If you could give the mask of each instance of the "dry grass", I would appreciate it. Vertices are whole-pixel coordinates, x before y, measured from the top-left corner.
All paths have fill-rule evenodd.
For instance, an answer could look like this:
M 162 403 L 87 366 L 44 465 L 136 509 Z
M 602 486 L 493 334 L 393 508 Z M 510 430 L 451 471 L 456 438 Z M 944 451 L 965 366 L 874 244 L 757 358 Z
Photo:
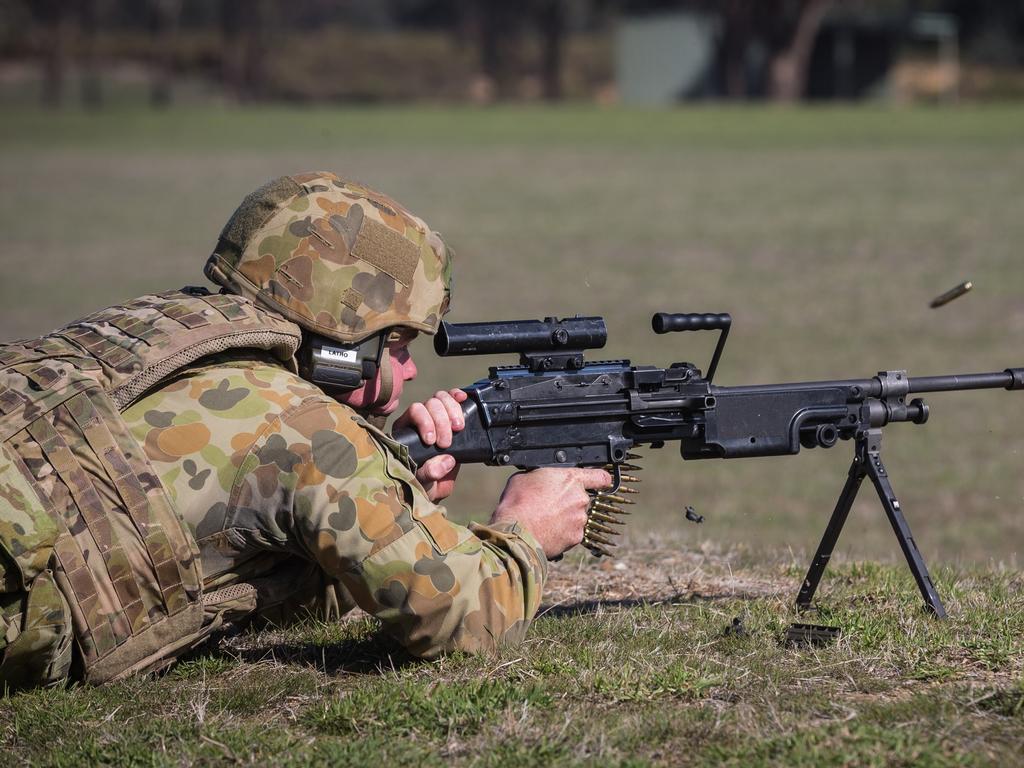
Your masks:
M 681 765 L 993 765 L 1016 761 L 1024 736 L 1024 591 L 1019 573 L 945 570 L 938 575 L 952 618 L 940 623 L 924 615 L 911 581 L 902 570 L 850 563 L 831 571 L 816 619 L 843 627 L 841 639 L 824 648 L 791 649 L 779 643 L 787 623 L 801 618 L 790 607 L 800 570 L 781 562 L 736 568 L 737 557 L 651 548 L 626 551 L 617 562 L 583 559 L 555 564 L 545 606 L 526 643 L 491 657 L 452 656 L 433 663 L 416 663 L 375 633 L 373 622 L 362 616 L 336 625 L 317 622 L 241 634 L 185 661 L 159 680 L 135 680 L 98 689 L 32 692 L 0 701 L 0 749 L 17 765 L 139 764 L 166 765 L 294 764 L 507 765 L 529 764 Z M 725 631 L 740 617 L 745 633 Z
M 1024 284 L 1020 261 L 1024 110 L 1008 108 L 943 112 L 706 110 L 663 113 L 575 110 L 242 111 L 238 112 L 7 114 L 0 128 L 1 337 L 33 335 L 111 301 L 200 280 L 200 267 L 219 227 L 243 195 L 270 175 L 330 167 L 365 180 L 403 200 L 448 236 L 459 254 L 454 321 L 603 313 L 612 333 L 605 355 L 649 363 L 708 359 L 709 339 L 653 337 L 646 323 L 654 310 L 730 311 L 736 322 L 719 378 L 722 384 L 862 376 L 902 366 L 914 375 L 1019 366 Z M 843 627 L 841 641 L 824 649 L 792 650 L 779 645 L 799 578 L 844 479 L 849 457 L 842 450 L 806 452 L 795 458 L 682 464 L 671 448 L 647 456 L 642 504 L 618 562 L 569 559 L 555 566 L 544 609 L 525 645 L 494 656 L 415 664 L 378 637 L 369 619 L 246 633 L 186 662 L 158 681 L 137 680 L 104 689 L 38 692 L 0 701 L 0 748 L 10 764 L 539 765 L 977 765 L 1017 763 L 1024 748 L 1024 596 L 1016 564 L 1024 530 L 1019 393 L 935 396 L 929 425 L 887 430 L 887 466 L 953 618 L 941 624 L 924 617 L 906 571 L 870 563 L 899 557 L 887 525 L 868 491 L 853 514 L 821 592 L 820 620 Z M 504 480 L 501 470 L 467 468 L 450 509 L 458 518 L 486 515 Z M 438 361 L 423 349 L 417 395 L 482 376 L 490 360 Z M 976 291 L 938 312 L 926 308 L 930 297 L 967 278 Z M 681 521 L 685 503 L 707 516 L 703 527 Z M 741 616 L 748 636 L 723 634 Z

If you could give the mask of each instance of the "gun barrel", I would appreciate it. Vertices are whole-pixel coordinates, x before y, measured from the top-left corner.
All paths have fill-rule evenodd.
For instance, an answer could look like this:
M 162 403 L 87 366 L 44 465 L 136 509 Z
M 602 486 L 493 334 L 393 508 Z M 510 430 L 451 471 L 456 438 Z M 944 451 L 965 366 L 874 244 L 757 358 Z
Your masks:
M 1024 368 L 1010 368 L 1000 372 L 965 374 L 955 374 L 909 378 L 909 393 L 915 393 L 983 389 L 1006 389 L 1010 390 L 1024 387 Z
M 908 394 L 917 393 L 986 389 L 1024 389 L 1024 368 L 1009 368 L 1000 372 L 957 374 L 917 377 L 908 377 Z M 749 385 L 712 387 L 713 392 L 723 390 L 733 394 L 761 393 L 773 391 L 784 391 L 788 392 L 816 390 L 830 388 L 844 388 L 857 392 L 857 397 L 881 397 L 884 387 L 878 377 L 867 379 L 831 380 L 796 382 L 766 385 Z

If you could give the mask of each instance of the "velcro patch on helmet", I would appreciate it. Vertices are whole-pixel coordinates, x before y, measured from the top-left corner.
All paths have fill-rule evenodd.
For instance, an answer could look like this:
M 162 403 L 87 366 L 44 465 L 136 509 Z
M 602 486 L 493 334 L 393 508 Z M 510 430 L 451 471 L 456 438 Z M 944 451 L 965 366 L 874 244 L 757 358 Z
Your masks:
M 420 252 L 418 247 L 408 239 L 386 225 L 367 219 L 361 228 L 353 250 L 354 256 L 390 276 L 407 288 L 411 286 L 419 259 Z
M 345 306 L 353 310 L 358 310 L 364 299 L 364 294 L 351 286 L 342 293 L 340 301 Z
M 244 251 L 252 236 L 281 205 L 285 201 L 303 192 L 302 187 L 291 178 L 286 176 L 272 180 L 248 195 L 226 224 L 220 235 L 220 240 L 236 247 L 239 252 Z

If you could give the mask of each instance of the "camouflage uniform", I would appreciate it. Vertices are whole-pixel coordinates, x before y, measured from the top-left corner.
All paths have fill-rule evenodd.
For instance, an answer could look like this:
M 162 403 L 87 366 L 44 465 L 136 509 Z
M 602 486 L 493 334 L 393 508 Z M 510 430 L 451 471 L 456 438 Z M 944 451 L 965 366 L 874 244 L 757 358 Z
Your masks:
M 157 667 L 224 626 L 258 617 L 277 621 L 308 611 L 330 618 L 357 604 L 378 617 L 415 655 L 432 656 L 451 649 L 481 650 L 520 640 L 536 611 L 547 565 L 539 545 L 517 525 L 457 527 L 425 497 L 404 450 L 355 412 L 297 375 L 296 351 L 305 333 L 355 345 L 404 327 L 434 333 L 449 303 L 451 256 L 439 236 L 389 198 L 328 173 L 277 178 L 247 197 L 225 227 L 205 271 L 231 295 L 161 294 L 104 310 L 37 340 L 0 345 L 0 685 L 46 685 L 69 677 L 98 682 Z M 383 392 L 390 365 L 385 356 L 379 368 Z
M 279 582 L 269 595 L 258 595 L 257 612 L 277 622 L 304 610 L 329 617 L 351 607 L 351 600 L 376 617 L 414 654 L 430 657 L 454 649 L 477 651 L 520 640 L 537 608 L 546 570 L 545 556 L 531 536 L 517 526 L 456 526 L 424 494 L 400 448 L 356 413 L 282 367 L 252 359 L 214 362 L 186 374 L 139 401 L 123 414 L 198 542 L 206 591 L 243 583 L 260 584 L 288 572 L 287 593 Z

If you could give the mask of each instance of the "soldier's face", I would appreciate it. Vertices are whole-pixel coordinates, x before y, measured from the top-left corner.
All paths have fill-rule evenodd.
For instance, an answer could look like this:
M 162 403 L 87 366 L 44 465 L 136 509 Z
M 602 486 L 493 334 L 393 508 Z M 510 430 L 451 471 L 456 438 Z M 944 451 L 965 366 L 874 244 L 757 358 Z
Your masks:
M 389 362 L 392 370 L 393 388 L 390 399 L 383 406 L 371 407 L 376 400 L 381 388 L 381 377 L 379 370 L 375 377 L 365 382 L 363 386 L 347 394 L 341 401 L 357 410 L 369 410 L 376 415 L 387 415 L 397 409 L 403 389 L 404 382 L 414 379 L 417 374 L 417 369 L 408 348 L 409 338 L 388 342 Z

